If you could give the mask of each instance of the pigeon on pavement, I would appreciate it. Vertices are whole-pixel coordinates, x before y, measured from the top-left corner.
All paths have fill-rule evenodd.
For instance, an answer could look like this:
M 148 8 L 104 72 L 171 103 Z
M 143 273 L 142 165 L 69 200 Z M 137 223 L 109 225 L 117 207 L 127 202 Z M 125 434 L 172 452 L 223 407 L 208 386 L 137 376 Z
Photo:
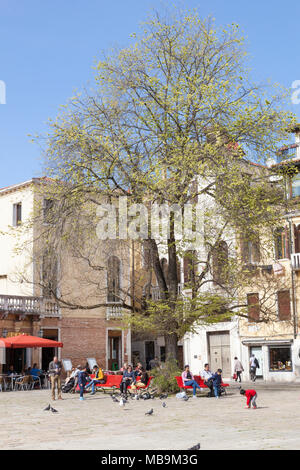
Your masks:
M 166 407 L 167 406 L 165 402 L 163 402 L 162 405 L 164 407 Z
M 153 413 L 153 409 L 151 408 L 147 413 L 146 411 L 145 415 L 152 415 Z
M 168 397 L 168 393 L 164 393 L 166 394 L 161 394 L 159 398 L 162 399 L 166 399 Z
M 197 444 L 186 450 L 199 450 L 200 448 L 200 443 Z
M 122 407 L 124 407 L 126 402 L 124 398 L 122 396 L 119 403 L 119 405 Z
M 51 412 L 55 413 L 59 412 L 51 406 L 50 408 Z
M 45 411 L 49 411 L 51 408 L 50 404 L 43 410 Z

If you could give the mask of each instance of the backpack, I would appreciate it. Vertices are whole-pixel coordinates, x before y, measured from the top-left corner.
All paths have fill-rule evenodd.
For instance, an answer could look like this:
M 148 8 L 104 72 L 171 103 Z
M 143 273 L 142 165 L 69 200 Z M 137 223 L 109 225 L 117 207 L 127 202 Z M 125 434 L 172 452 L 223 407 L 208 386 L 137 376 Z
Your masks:
M 257 368 L 260 368 L 259 363 L 257 358 L 256 357 L 254 361 Z

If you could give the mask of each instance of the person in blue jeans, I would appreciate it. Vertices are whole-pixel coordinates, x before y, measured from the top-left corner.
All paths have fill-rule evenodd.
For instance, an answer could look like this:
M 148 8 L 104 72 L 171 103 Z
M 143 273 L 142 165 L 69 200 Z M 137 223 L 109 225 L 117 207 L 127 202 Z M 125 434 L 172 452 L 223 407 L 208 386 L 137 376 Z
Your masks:
M 83 368 L 78 374 L 78 383 L 80 391 L 80 401 L 82 401 L 84 400 L 83 395 L 85 386 L 87 382 L 87 377 L 86 368 Z
M 193 388 L 193 398 L 196 398 L 196 390 L 197 388 L 201 390 L 201 388 L 197 382 L 195 380 L 193 375 L 190 371 L 189 365 L 185 365 L 184 369 L 185 369 L 183 373 L 182 372 L 182 377 L 183 385 L 186 386 L 192 386 Z
M 215 397 L 218 399 L 220 395 L 220 389 L 222 381 L 222 375 L 221 377 L 222 371 L 222 369 L 218 369 L 216 373 L 212 375 L 211 380 L 212 378 L 214 393 Z

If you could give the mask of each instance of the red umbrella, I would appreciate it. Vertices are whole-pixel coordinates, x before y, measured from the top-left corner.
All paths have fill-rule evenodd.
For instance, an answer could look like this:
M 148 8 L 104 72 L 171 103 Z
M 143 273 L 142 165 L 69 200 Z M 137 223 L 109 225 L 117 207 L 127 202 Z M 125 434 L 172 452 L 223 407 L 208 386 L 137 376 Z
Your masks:
M 59 347 L 63 347 L 63 343 L 48 339 L 39 337 L 31 336 L 23 333 L 22 335 L 6 338 L 0 338 L 0 348 L 4 344 L 6 348 L 14 348 L 12 349 L 21 348 L 28 348 L 43 347 L 47 348 L 54 347 L 52 348 Z

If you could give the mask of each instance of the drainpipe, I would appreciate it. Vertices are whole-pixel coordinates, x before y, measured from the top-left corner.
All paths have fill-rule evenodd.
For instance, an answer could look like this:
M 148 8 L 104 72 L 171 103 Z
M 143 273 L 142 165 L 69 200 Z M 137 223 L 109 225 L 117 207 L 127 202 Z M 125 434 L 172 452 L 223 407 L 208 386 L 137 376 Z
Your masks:
M 295 285 L 295 272 L 293 268 L 292 261 L 291 259 L 291 271 L 292 291 L 292 301 L 293 315 L 293 319 L 294 339 L 298 338 L 297 337 L 298 332 L 297 317 L 297 308 L 296 304 Z M 292 230 L 292 222 L 290 218 L 288 218 L 290 236 L 291 254 L 294 254 L 294 242 Z

